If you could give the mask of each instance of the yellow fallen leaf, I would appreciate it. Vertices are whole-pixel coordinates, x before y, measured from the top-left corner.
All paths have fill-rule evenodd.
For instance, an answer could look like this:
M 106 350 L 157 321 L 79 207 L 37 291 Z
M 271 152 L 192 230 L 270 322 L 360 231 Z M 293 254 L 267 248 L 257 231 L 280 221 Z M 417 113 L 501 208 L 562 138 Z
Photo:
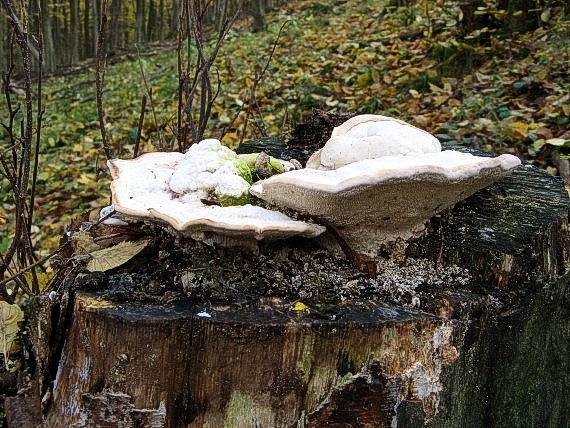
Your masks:
M 90 255 L 92 258 L 87 264 L 86 269 L 91 272 L 99 271 L 104 272 L 120 266 L 126 263 L 143 250 L 148 244 L 150 240 L 144 239 L 136 241 L 124 241 L 114 246 L 107 248 L 91 252 Z
M 78 183 L 83 184 L 87 184 L 94 183 L 96 180 L 96 176 L 93 174 L 81 174 L 81 175 L 77 180 Z
M 48 287 L 49 283 L 55 276 L 55 272 L 40 272 L 36 273 L 36 278 L 37 278 L 40 291 L 45 291 Z M 33 277 L 32 272 L 28 271 L 23 274 L 26 281 L 31 290 L 33 282 Z
M 292 310 L 301 312 L 310 313 L 310 308 L 303 303 L 301 302 L 296 302 L 292 308 Z
M 17 304 L 10 304 L 4 301 L 0 301 L 0 345 L 0 351 L 4 356 L 5 363 L 7 368 L 8 358 L 11 349 L 16 339 L 19 328 L 18 322 L 24 321 L 24 313 Z
M 526 140 L 528 137 L 528 124 L 523 122 L 512 122 L 507 125 L 502 131 L 503 135 L 509 136 L 516 140 Z

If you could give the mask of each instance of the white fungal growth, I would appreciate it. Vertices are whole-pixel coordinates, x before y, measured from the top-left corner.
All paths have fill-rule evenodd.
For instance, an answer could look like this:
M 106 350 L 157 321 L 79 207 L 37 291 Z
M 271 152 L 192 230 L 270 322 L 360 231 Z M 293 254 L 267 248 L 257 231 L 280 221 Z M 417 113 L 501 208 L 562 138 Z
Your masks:
M 441 145 L 435 136 L 402 121 L 384 116 L 362 115 L 352 118 L 333 130 L 332 136 L 322 149 L 311 156 L 305 169 L 287 172 L 255 184 L 250 188 L 250 193 L 281 209 L 290 209 L 325 221 L 336 229 L 354 251 L 374 257 L 399 242 L 405 243 L 421 234 L 430 218 L 504 176 L 508 171 L 520 165 L 520 159 L 510 154 L 493 158 L 476 156 L 458 151 L 441 151 Z M 330 241 L 321 240 L 323 244 L 331 249 Z
M 246 195 L 250 186 L 251 176 L 246 165 L 240 165 L 242 162 L 235 152 L 224 146 L 216 139 L 208 139 L 194 145 L 181 157 L 168 182 L 169 187 L 173 192 L 184 195 L 192 193 L 186 200 L 205 198 L 211 193 L 219 197 L 229 196 L 235 198 Z
M 129 217 L 154 220 L 167 223 L 184 235 L 207 242 L 215 242 L 230 245 L 238 244 L 253 247 L 256 241 L 262 239 L 281 239 L 296 235 L 311 237 L 317 236 L 326 229 L 322 226 L 292 219 L 283 213 L 248 204 L 241 206 L 228 206 L 206 205 L 201 200 L 213 194 L 216 198 L 249 198 L 247 175 L 251 173 L 246 163 L 217 140 L 207 140 L 192 146 L 186 154 L 174 153 L 149 153 L 132 160 L 111 159 L 108 163 L 113 179 L 111 186 L 114 207 L 118 212 Z
M 374 159 L 384 156 L 391 156 L 418 153 L 436 153 L 441 151 L 440 142 L 432 135 L 403 121 L 389 117 L 378 115 L 359 115 L 350 119 L 334 129 L 330 138 L 322 149 L 313 155 L 307 164 L 307 168 L 324 169 L 336 169 L 345 165 L 365 159 Z

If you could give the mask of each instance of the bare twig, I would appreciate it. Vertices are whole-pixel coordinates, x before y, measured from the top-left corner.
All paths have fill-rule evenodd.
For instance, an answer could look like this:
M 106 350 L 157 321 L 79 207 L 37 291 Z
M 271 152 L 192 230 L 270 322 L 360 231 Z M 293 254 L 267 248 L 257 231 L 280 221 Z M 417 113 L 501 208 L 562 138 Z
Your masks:
M 15 8 L 10 0 L 2 0 L 9 24 L 12 28 L 13 40 L 20 52 L 24 80 L 25 106 L 19 128 L 14 126 L 19 107 L 14 108 L 10 101 L 9 85 L 11 72 L 14 68 L 14 53 L 11 49 L 10 67 L 4 82 L 5 91 L 9 112 L 9 124 L 3 123 L 3 128 L 9 132 L 10 147 L 7 151 L 0 154 L 0 163 L 3 169 L 3 175 L 9 179 L 15 207 L 14 224 L 14 236 L 6 252 L 0 259 L 0 278 L 6 271 L 11 272 L 14 261 L 20 266 L 26 266 L 36 260 L 31 239 L 31 226 L 33 210 L 31 204 L 33 200 L 32 196 L 28 201 L 30 183 L 34 184 L 37 173 L 37 166 L 31 172 L 32 154 L 32 143 L 34 136 L 34 110 L 32 92 L 32 75 L 31 54 L 27 34 L 17 15 Z M 35 275 L 32 288 L 36 293 L 39 288 Z M 3 289 L 1 293 L 5 299 L 10 300 L 7 290 Z M 41 125 L 41 114 L 38 112 L 38 121 Z M 12 156 L 5 157 L 3 153 L 8 153 Z M 39 145 L 36 149 L 36 157 L 39 151 Z
M 229 7 L 229 0 L 225 0 L 219 30 L 217 30 L 215 42 L 208 54 L 206 48 L 205 37 L 207 33 L 204 23 L 205 15 L 207 8 L 213 6 L 211 1 L 204 2 L 200 0 L 185 0 L 181 12 L 179 24 L 179 57 L 178 61 L 179 81 L 179 101 L 177 137 L 180 151 L 187 149 L 189 137 L 194 142 L 200 141 L 203 137 L 209 121 L 214 103 L 219 93 L 220 79 L 216 74 L 217 84 L 215 89 L 212 83 L 211 74 L 216 59 L 223 42 L 238 17 L 241 5 L 230 16 Z M 185 33 L 189 50 L 185 70 L 183 71 L 183 57 L 182 43 Z M 194 44 L 196 54 L 195 61 L 192 61 L 192 53 L 190 47 Z
M 59 247 L 55 250 L 51 252 L 47 255 L 26 267 L 13 274 L 8 278 L 0 281 L 0 287 L 4 287 L 10 282 L 15 280 L 29 271 L 36 267 L 41 266 L 46 262 L 64 249 L 69 245 L 70 245 L 71 241 L 69 241 Z M 31 294 L 30 290 L 24 290 L 27 292 Z
M 271 51 L 262 67 L 256 64 L 254 81 L 250 91 L 250 96 L 248 100 L 242 134 L 241 132 L 240 145 L 245 138 L 247 125 L 255 107 L 259 116 L 261 121 L 263 122 L 263 118 L 261 112 L 261 108 L 258 103 L 256 96 L 257 89 L 266 73 L 271 62 L 275 54 L 282 33 L 285 27 L 290 21 L 288 20 L 283 23 L 280 28 L 277 36 L 273 44 Z M 230 129 L 237 118 L 243 109 L 241 107 L 232 120 L 229 126 L 226 127 L 226 130 Z M 226 131 L 223 132 L 222 139 L 226 132 Z
M 111 151 L 107 139 L 103 106 L 103 91 L 105 70 L 106 58 L 104 51 L 105 34 L 107 18 L 107 0 L 103 0 L 101 7 L 101 17 L 98 35 L 96 58 L 96 82 L 97 106 L 99 123 L 102 139 L 103 148 L 107 159 L 111 159 L 112 157 Z
M 153 116 L 154 121 L 158 136 L 158 150 L 166 150 L 166 144 L 163 133 L 161 132 L 156 113 L 156 111 L 152 92 L 152 88 L 148 84 L 141 59 L 140 52 L 138 46 L 135 46 L 138 58 L 141 75 L 143 79 L 143 83 L 145 87 Z
M 133 158 L 136 158 L 138 155 L 140 144 L 140 142 L 144 120 L 145 113 L 146 107 L 147 99 L 146 95 L 143 95 L 141 105 L 141 109 L 138 124 L 137 133 L 135 141 L 134 149 L 133 154 Z

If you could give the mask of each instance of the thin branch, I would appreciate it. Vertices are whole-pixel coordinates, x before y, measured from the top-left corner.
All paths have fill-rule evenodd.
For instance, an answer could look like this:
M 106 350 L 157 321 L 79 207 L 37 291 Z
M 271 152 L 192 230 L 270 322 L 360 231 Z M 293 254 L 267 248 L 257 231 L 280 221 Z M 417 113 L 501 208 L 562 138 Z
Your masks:
M 25 104 L 24 117 L 20 124 L 20 134 L 18 144 L 14 144 L 16 140 L 13 122 L 16 114 L 11 110 L 9 127 L 12 146 L 12 159 L 11 163 L 13 171 L 11 184 L 15 206 L 15 219 L 14 236 L 7 251 L 2 259 L 1 274 L 8 268 L 16 255 L 19 264 L 25 266 L 28 260 L 33 261 L 34 257 L 29 230 L 30 218 L 27 204 L 28 192 L 28 186 L 30 182 L 30 174 L 32 143 L 34 133 L 33 124 L 33 118 L 32 79 L 30 51 L 28 41 L 28 36 L 19 20 L 10 0 L 3 0 L 3 4 L 7 14 L 7 19 L 13 30 L 14 40 L 20 51 L 24 76 Z M 8 163 L 2 162 L 3 167 L 7 168 Z M 12 66 L 14 57 L 12 51 L 11 60 Z M 6 80 L 5 86 L 9 86 L 9 80 Z M 6 94 L 10 97 L 6 87 Z
M 34 154 L 34 162 L 32 176 L 32 181 L 30 193 L 29 214 L 28 235 L 31 235 L 32 224 L 34 213 L 35 198 L 37 179 L 38 175 L 41 134 L 42 121 L 44 110 L 42 104 L 42 97 L 43 59 L 43 47 L 44 43 L 43 36 L 43 23 L 41 18 L 43 14 L 41 12 L 38 14 L 40 22 L 39 23 L 41 31 L 39 33 L 38 79 L 37 98 L 37 111 L 38 113 L 36 138 Z
M 252 114 L 254 105 L 255 106 L 262 121 L 261 109 L 257 101 L 256 94 L 257 89 L 269 67 L 270 64 L 274 56 L 280 39 L 285 26 L 292 21 L 288 20 L 281 25 L 278 34 L 273 44 L 272 49 L 265 62 L 263 67 L 256 66 L 255 76 L 250 93 L 250 98 L 246 112 L 243 128 L 240 140 L 240 145 L 245 138 L 247 125 Z M 242 109 L 239 110 L 234 119 L 238 116 Z
M 159 143 L 158 146 L 159 150 L 166 150 L 165 144 L 166 145 L 163 133 L 161 132 L 156 113 L 155 105 L 152 93 L 152 88 L 149 87 L 144 70 L 141 59 L 140 52 L 138 46 L 135 46 L 138 58 L 141 75 L 143 79 L 143 83 L 145 87 L 150 103 L 151 110 L 153 115 L 153 118 L 158 135 L 158 139 Z
M 209 121 L 214 103 L 219 93 L 219 79 L 217 91 L 213 90 L 210 72 L 224 40 L 238 17 L 241 4 L 233 15 L 229 18 L 229 1 L 225 0 L 223 18 L 223 22 L 217 34 L 217 38 L 211 52 L 207 55 L 205 44 L 203 39 L 205 34 L 204 25 L 205 10 L 213 4 L 209 0 L 204 7 L 202 1 L 194 1 L 191 7 L 188 0 L 186 0 L 186 24 L 190 32 L 187 37 L 189 48 L 194 41 L 197 55 L 192 81 L 188 82 L 191 64 L 189 60 L 184 79 L 179 81 L 179 85 L 184 88 L 185 101 L 182 110 L 186 117 L 185 128 L 190 130 L 193 142 L 201 140 L 206 129 Z M 198 118 L 193 117 L 195 99 L 199 90 L 199 97 Z M 179 140 L 180 148 L 185 148 L 186 140 Z M 189 59 L 191 54 L 189 50 Z
M 137 157 L 139 152 L 140 142 L 144 120 L 146 108 L 147 99 L 146 95 L 143 95 L 141 105 L 141 109 L 139 117 L 137 132 L 133 153 L 133 158 Z
M 4 287 L 10 282 L 36 267 L 41 266 L 47 261 L 58 253 L 65 249 L 69 244 L 70 246 L 71 241 L 67 242 L 37 261 L 35 263 L 31 264 L 25 268 L 18 271 L 18 272 L 14 273 L 8 278 L 0 281 L 0 287 Z M 25 291 L 31 294 L 29 289 Z
M 96 83 L 97 107 L 99 123 L 102 139 L 103 148 L 107 159 L 111 159 L 112 157 L 111 151 L 107 139 L 103 107 L 103 92 L 106 58 L 104 51 L 105 32 L 107 20 L 107 0 L 103 0 L 101 8 L 101 18 L 97 42 L 96 63 Z

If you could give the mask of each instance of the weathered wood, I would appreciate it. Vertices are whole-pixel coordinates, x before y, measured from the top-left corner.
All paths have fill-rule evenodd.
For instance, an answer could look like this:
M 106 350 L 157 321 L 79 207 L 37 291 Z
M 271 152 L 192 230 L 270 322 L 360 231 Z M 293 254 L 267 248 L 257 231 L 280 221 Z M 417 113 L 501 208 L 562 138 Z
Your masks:
M 523 284 L 527 287 L 556 277 L 566 271 L 570 259 L 568 229 L 568 195 L 561 181 L 545 171 L 529 166 L 521 166 L 499 181 L 457 204 L 450 212 L 432 220 L 430 226 L 432 230 L 408 249 L 409 255 L 427 255 L 443 265 L 455 264 L 466 267 L 475 278 L 471 282 L 471 289 L 517 289 Z
M 48 427 L 64 423 L 78 427 L 92 426 L 96 417 L 112 426 L 229 427 L 414 426 L 504 426 L 515 420 L 514 426 L 557 426 L 569 417 L 570 397 L 567 387 L 570 359 L 566 346 L 570 337 L 568 278 L 562 277 L 570 260 L 568 233 L 568 197 L 561 182 L 546 172 L 523 166 L 494 185 L 484 189 L 431 221 L 425 236 L 407 246 L 404 258 L 379 260 L 379 278 L 367 278 L 347 263 L 303 240 L 261 245 L 259 254 L 163 240 L 155 255 L 145 254 L 147 263 L 131 265 L 129 274 L 77 276 L 76 284 L 106 291 L 75 293 L 73 317 L 60 361 L 53 401 L 47 412 Z M 152 294 L 156 303 L 124 302 L 125 296 L 140 298 Z M 291 310 L 300 299 L 309 309 Z M 109 290 L 117 281 L 122 283 L 119 294 Z M 154 260 L 158 267 L 149 269 L 148 260 Z M 174 290 L 183 288 L 186 299 Z
M 134 409 L 165 408 L 167 425 L 173 427 L 198 426 L 264 426 L 279 427 L 294 426 L 307 418 L 308 426 L 323 426 L 324 422 L 348 422 L 355 417 L 364 421 L 374 421 L 375 426 L 390 426 L 397 404 L 405 398 L 424 399 L 427 414 L 434 415 L 441 369 L 456 359 L 457 353 L 451 342 L 451 329 L 444 320 L 367 302 L 355 302 L 338 308 L 344 313 L 339 321 L 314 319 L 308 314 L 298 314 L 290 310 L 291 303 L 274 300 L 246 309 L 216 307 L 209 309 L 210 318 L 195 316 L 192 308 L 183 304 L 159 307 L 137 304 L 102 304 L 92 296 L 80 293 L 76 299 L 75 315 L 56 384 L 55 406 L 48 421 L 71 423 L 88 415 L 82 404 L 82 394 L 99 395 L 109 392 L 129 394 Z M 345 409 L 343 403 L 352 392 L 366 396 L 367 401 Z
M 570 418 L 570 353 L 568 347 L 570 343 L 570 277 L 566 275 L 558 281 L 546 285 L 536 294 L 528 294 L 508 310 L 490 311 L 488 307 L 478 319 L 471 313 L 471 321 L 454 330 L 454 343 L 460 351 L 460 356 L 440 377 L 445 388 L 445 393 L 440 394 L 440 412 L 429 425 L 434 428 L 461 427 L 469 428 L 490 427 L 566 427 Z M 491 294 L 488 299 L 495 298 Z

